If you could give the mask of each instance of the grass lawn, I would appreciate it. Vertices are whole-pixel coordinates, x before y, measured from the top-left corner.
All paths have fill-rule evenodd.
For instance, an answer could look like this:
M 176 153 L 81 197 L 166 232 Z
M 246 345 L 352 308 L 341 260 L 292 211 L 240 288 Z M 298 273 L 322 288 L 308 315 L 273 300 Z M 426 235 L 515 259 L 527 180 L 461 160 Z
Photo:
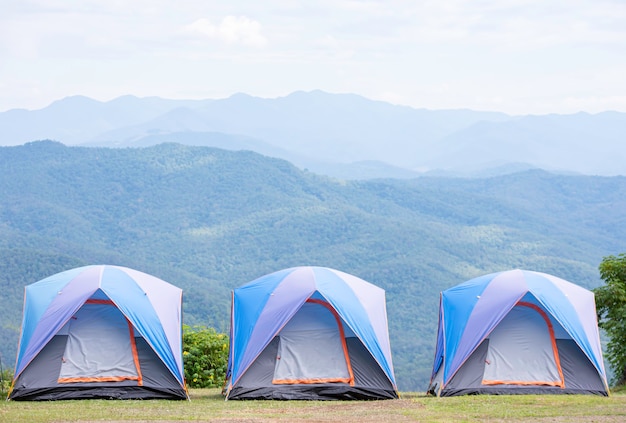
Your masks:
M 139 400 L 118 401 L 106 400 L 82 400 L 38 402 L 0 401 L 0 422 L 25 422 L 29 423 L 50 422 L 178 422 L 182 421 L 209 422 L 345 422 L 449 422 L 480 421 L 497 422 L 501 421 L 532 422 L 626 422 L 626 392 L 615 393 L 608 397 L 569 395 L 471 396 L 444 398 L 435 398 L 416 393 L 403 393 L 400 400 L 367 401 L 224 401 L 218 390 L 190 390 L 191 401 Z

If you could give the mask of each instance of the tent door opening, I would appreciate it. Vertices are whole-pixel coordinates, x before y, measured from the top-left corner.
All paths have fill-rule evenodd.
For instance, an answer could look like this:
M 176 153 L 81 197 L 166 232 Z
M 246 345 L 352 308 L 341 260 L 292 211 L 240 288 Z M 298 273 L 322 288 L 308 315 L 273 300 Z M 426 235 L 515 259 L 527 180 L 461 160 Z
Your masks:
M 527 302 L 518 302 L 509 313 L 498 325 L 489 336 L 488 349 L 484 365 L 482 385 L 529 385 L 558 386 L 564 389 L 564 379 L 559 357 L 553 326 L 546 312 L 535 304 Z
M 127 380 L 134 380 L 141 387 L 142 379 L 133 327 L 111 300 L 97 300 L 89 299 L 61 330 L 68 336 L 62 360 L 58 383 L 103 382 L 117 382 Z
M 324 301 L 310 298 L 298 311 L 279 333 L 279 342 L 272 384 L 306 384 L 338 382 L 354 385 L 354 378 L 341 319 L 331 305 Z

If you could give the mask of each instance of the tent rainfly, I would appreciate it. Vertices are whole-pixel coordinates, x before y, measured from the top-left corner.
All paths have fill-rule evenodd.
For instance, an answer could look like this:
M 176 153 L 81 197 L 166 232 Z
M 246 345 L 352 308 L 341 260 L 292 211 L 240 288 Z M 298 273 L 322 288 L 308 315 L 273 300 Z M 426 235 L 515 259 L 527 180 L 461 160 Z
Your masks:
M 429 390 L 430 394 L 441 396 L 472 394 L 595 394 L 605 396 L 609 394 L 602 354 L 593 292 L 549 274 L 516 269 L 481 276 L 444 291 L 441 295 L 435 358 Z
M 18 349 L 14 380 L 8 398 L 12 400 L 49 400 L 103 398 L 112 399 L 145 399 L 149 398 L 188 399 L 184 379 L 182 353 L 182 290 L 158 278 L 129 268 L 106 265 L 93 265 L 68 270 L 26 286 L 22 329 Z
M 318 400 L 353 399 L 389 399 L 398 397 L 393 370 L 388 332 L 385 297 L 383 290 L 355 276 L 324 267 L 294 267 L 263 276 L 233 291 L 231 322 L 231 340 L 227 372 L 226 399 L 295 399 Z

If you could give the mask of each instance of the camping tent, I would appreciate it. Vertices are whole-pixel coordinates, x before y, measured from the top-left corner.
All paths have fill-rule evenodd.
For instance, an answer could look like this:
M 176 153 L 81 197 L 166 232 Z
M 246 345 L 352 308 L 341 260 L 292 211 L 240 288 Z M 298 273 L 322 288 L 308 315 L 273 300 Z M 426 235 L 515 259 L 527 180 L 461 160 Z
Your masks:
M 435 360 L 428 393 L 443 396 L 470 394 L 549 394 L 568 393 L 609 395 L 602 355 L 593 293 L 583 288 L 552 275 L 519 269 L 485 275 L 468 281 L 441 293 Z
M 294 267 L 269 274 L 233 290 L 231 322 L 231 340 L 227 373 L 226 399 L 389 399 L 398 397 L 393 371 L 388 331 L 384 290 L 357 277 L 332 269 L 320 267 Z
M 182 355 L 182 325 L 181 316 L 182 290 L 153 276 L 128 268 L 106 265 L 94 265 L 71 269 L 26 286 L 22 329 L 18 349 L 14 380 L 9 399 L 20 400 L 44 400 L 94 398 L 138 399 L 151 398 L 186 399 L 187 395 L 184 381 Z

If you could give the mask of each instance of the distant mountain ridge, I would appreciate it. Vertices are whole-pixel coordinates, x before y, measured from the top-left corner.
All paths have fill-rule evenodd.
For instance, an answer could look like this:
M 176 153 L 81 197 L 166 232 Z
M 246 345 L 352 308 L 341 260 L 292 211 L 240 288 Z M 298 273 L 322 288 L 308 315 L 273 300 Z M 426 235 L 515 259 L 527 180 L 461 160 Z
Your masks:
M 70 145 L 121 147 L 136 147 L 152 145 L 165 140 L 188 145 L 213 146 L 234 150 L 245 149 L 288 160 L 301 168 L 349 179 L 364 179 L 376 177 L 414 177 L 425 172 L 473 175 L 499 170 L 506 173 L 507 165 L 513 163 L 559 172 L 598 175 L 626 175 L 626 144 L 622 139 L 626 129 L 626 114 L 617 112 L 591 114 L 510 116 L 502 113 L 466 110 L 425 110 L 375 101 L 353 94 L 332 94 L 320 91 L 293 93 L 284 97 L 267 99 L 241 94 L 218 100 L 172 100 L 150 97 L 123 96 L 108 102 L 99 102 L 82 96 L 68 97 L 40 110 L 10 110 L 0 114 L 0 145 L 17 145 L 36 140 L 51 139 Z M 374 167 L 353 166 L 358 163 L 378 163 Z

